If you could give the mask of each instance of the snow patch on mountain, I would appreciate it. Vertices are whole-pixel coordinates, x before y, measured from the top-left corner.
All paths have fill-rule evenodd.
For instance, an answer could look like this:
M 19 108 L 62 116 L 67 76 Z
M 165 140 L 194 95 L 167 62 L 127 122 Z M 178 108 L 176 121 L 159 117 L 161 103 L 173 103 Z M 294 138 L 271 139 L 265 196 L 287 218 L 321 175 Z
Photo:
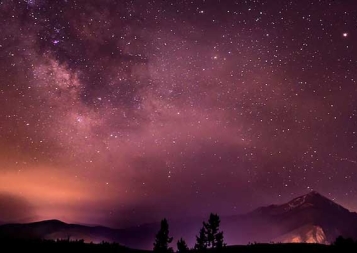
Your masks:
M 312 243 L 327 244 L 329 243 L 326 238 L 326 236 L 323 230 L 320 226 L 310 225 L 305 225 L 279 237 L 274 240 L 275 242 L 288 243 Z
M 306 200 L 306 195 L 299 197 L 295 199 L 288 203 L 287 207 L 284 209 L 289 210 L 290 210 L 300 206 L 304 204 Z

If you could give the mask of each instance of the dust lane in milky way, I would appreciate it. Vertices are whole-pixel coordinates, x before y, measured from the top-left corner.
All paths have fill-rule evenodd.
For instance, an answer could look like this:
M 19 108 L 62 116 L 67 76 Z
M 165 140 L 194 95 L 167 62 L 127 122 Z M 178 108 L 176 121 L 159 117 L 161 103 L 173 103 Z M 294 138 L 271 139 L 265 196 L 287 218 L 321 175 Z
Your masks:
M 199 216 L 214 211 L 224 215 L 248 211 L 261 205 L 283 202 L 313 189 L 356 211 L 357 172 L 356 157 L 357 102 L 356 49 L 357 6 L 355 1 L 262 1 L 144 1 L 48 1 L 44 0 L 16 1 L 0 1 L 0 121 L 0 202 L 4 208 L 0 213 L 0 221 L 18 221 L 57 218 L 66 221 L 109 225 L 119 227 L 157 220 L 166 217 Z

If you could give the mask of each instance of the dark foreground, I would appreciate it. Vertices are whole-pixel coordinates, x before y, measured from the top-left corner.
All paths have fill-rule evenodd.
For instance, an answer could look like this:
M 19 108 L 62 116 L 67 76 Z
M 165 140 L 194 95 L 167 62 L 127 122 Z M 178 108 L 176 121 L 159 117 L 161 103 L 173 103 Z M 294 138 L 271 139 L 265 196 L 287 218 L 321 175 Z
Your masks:
M 291 244 L 258 244 L 242 246 L 230 246 L 219 252 L 228 253 L 296 253 L 330 253 L 357 252 L 357 247 L 354 246 L 353 248 L 342 246 L 337 246 L 317 244 L 289 243 Z
M 111 252 L 134 253 L 148 253 L 152 251 L 137 250 L 132 249 L 116 244 L 104 242 L 100 244 L 85 243 L 82 241 L 70 241 L 64 240 L 60 241 L 42 240 L 0 240 L 0 252 L 35 252 L 39 253 L 50 252 L 58 253 L 69 252 L 90 252 L 97 253 L 95 252 L 107 253 Z M 303 244 L 292 243 L 288 244 L 256 244 L 241 246 L 229 246 L 219 250 L 217 249 L 204 251 L 210 253 L 266 253 L 289 253 L 300 252 L 304 253 L 333 252 L 357 252 L 357 244 L 330 245 L 312 244 Z M 193 253 L 200 253 L 197 251 L 189 251 Z
M 22 252 L 53 253 L 78 253 L 82 252 L 89 253 L 107 253 L 111 252 L 134 253 L 149 253 L 150 251 L 139 250 L 131 249 L 115 243 L 108 243 L 104 242 L 99 244 L 89 243 L 85 243 L 81 240 L 77 241 L 59 240 L 55 241 L 51 240 L 0 240 L 0 253 L 15 252 Z

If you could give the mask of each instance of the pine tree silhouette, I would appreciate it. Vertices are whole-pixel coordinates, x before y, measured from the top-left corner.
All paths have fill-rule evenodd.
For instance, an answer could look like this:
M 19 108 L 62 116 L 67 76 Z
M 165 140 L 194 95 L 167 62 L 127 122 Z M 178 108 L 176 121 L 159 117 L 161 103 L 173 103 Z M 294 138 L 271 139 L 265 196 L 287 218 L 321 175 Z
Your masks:
M 200 235 L 195 237 L 197 242 L 195 246 L 195 249 L 203 250 L 209 248 L 221 248 L 225 246 L 223 239 L 223 232 L 219 231 L 220 219 L 218 215 L 216 214 L 211 213 L 208 222 L 203 222 L 203 227 L 200 231 Z
M 161 225 L 160 229 L 156 235 L 153 251 L 159 253 L 171 253 L 174 251 L 173 250 L 170 246 L 169 248 L 169 243 L 171 243 L 173 239 L 172 237 L 169 237 L 169 227 L 168 222 L 165 218 L 161 221 Z
M 218 232 L 216 236 L 216 248 L 220 248 L 219 249 L 224 247 L 227 245 L 224 242 L 223 232 Z
M 183 239 L 182 237 L 179 241 L 178 239 L 177 245 L 178 253 L 185 253 L 189 252 L 189 249 L 186 243 Z
M 196 236 L 196 243 L 194 249 L 197 250 L 202 251 L 207 249 L 207 237 L 206 233 L 205 226 L 204 226 L 200 229 L 199 236 Z

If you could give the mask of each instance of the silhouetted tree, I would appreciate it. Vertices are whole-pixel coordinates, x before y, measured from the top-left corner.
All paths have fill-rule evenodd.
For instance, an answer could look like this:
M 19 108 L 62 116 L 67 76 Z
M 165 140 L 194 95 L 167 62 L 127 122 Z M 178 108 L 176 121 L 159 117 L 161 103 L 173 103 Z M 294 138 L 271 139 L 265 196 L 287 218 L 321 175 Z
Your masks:
M 221 232 L 219 231 L 220 219 L 218 215 L 216 214 L 211 213 L 207 224 L 204 221 L 204 228 L 206 232 L 207 236 L 207 243 L 208 247 L 213 248 L 221 248 L 224 246 L 223 237 L 223 232 Z
M 333 244 L 336 246 L 341 247 L 349 247 L 353 245 L 354 243 L 354 242 L 352 238 L 345 238 L 341 236 L 339 236 L 339 238 L 338 236 Z
M 207 237 L 206 233 L 205 226 L 204 226 L 200 229 L 199 236 L 196 236 L 196 243 L 194 247 L 195 251 L 196 250 L 202 251 L 207 249 Z
M 162 253 L 169 253 L 173 252 L 173 250 L 170 246 L 169 248 L 169 243 L 171 243 L 173 239 L 172 237 L 169 237 L 169 227 L 168 223 L 166 219 L 163 219 L 161 222 L 161 227 L 157 234 L 156 235 L 156 239 L 155 239 L 153 251 L 155 252 Z
M 226 245 L 223 240 L 224 236 L 223 238 L 223 232 L 218 232 L 216 236 L 216 248 L 220 248 L 218 249 L 225 247 Z
M 189 251 L 189 249 L 186 243 L 183 239 L 182 237 L 179 241 L 178 239 L 177 246 L 178 251 L 177 252 L 181 253 L 185 253 Z

